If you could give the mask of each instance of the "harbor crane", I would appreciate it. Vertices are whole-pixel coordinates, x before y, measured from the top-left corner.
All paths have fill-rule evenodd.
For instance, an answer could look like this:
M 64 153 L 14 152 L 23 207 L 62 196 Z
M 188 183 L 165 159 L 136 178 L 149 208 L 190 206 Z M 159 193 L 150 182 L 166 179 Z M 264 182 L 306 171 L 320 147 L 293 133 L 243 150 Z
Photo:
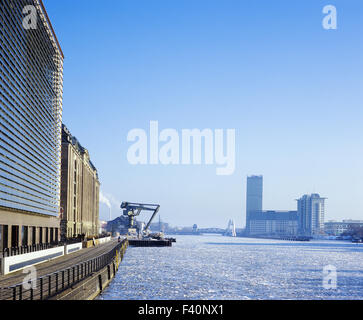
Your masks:
M 123 208 L 123 214 L 124 216 L 128 216 L 129 220 L 129 230 L 135 230 L 135 217 L 140 215 L 143 210 L 153 212 L 151 217 L 147 224 L 146 225 L 143 231 L 144 235 L 148 235 L 148 228 L 150 227 L 151 223 L 156 215 L 160 208 L 160 205 L 156 204 L 148 204 L 138 203 L 126 202 L 122 202 L 121 207 L 122 210 Z

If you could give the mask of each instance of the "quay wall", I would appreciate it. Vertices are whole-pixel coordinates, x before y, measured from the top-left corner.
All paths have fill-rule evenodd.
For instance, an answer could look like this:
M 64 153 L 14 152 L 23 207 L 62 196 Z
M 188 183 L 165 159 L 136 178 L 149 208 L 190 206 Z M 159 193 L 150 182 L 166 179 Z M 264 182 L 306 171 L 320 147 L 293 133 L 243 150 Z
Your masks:
M 0 288 L 0 300 L 94 300 L 109 284 L 115 276 L 129 244 L 126 238 L 105 251 L 99 253 L 93 257 L 78 261 L 73 265 L 65 269 L 57 269 L 53 272 L 33 280 L 30 286 L 21 283 L 8 287 Z
M 107 237 L 99 239 L 84 241 L 83 244 L 83 248 L 88 248 L 111 241 L 111 237 Z
M 116 275 L 125 253 L 128 246 L 128 242 L 126 242 L 115 255 L 114 259 L 100 270 L 94 273 L 83 281 L 82 281 L 63 292 L 48 300 L 93 300 L 99 296 L 108 286 Z
M 58 247 L 39 251 L 14 256 L 6 257 L 2 259 L 1 267 L 2 267 L 1 273 L 4 275 L 21 270 L 29 266 L 35 265 L 41 263 L 63 256 L 65 252 L 65 246 Z
M 21 270 L 27 267 L 31 266 L 51 260 L 76 252 L 84 248 L 88 248 L 100 245 L 111 241 L 111 237 L 106 237 L 104 238 L 77 243 L 43 250 L 35 251 L 14 256 L 4 257 L 0 259 L 0 274 L 4 275 Z
M 70 245 L 66 245 L 65 248 L 65 254 L 68 254 L 76 252 L 80 250 L 82 250 L 83 246 L 82 242 L 73 244 Z

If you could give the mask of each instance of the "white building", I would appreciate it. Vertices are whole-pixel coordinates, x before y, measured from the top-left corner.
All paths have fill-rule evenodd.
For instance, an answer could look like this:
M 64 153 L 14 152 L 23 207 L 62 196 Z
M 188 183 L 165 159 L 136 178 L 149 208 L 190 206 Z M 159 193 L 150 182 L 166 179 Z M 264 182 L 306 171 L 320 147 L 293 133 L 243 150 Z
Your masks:
M 325 204 L 325 198 L 321 198 L 319 194 L 312 194 L 310 195 L 305 195 L 297 200 L 298 204 L 298 213 L 299 229 L 298 231 L 300 235 L 311 236 L 316 235 L 320 235 L 324 234 L 324 226 Z
M 329 235 L 338 236 L 347 231 L 353 226 L 359 227 L 363 227 L 363 220 L 344 220 L 341 222 L 333 221 L 329 221 L 325 223 L 325 233 Z

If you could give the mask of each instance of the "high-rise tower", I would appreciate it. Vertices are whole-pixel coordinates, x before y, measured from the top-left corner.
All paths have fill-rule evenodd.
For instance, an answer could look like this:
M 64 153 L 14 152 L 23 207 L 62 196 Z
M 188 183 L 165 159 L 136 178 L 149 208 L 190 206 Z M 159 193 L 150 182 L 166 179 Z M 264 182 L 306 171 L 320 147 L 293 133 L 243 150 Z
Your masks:
M 252 175 L 254 176 L 248 176 L 247 179 L 247 184 L 246 207 L 246 232 L 249 233 L 250 227 L 250 222 L 249 224 L 250 217 L 250 213 L 256 211 L 262 211 L 263 191 L 263 176 L 258 176 Z
M 305 195 L 297 200 L 298 212 L 298 230 L 299 234 L 304 235 L 310 236 L 322 234 L 324 233 L 324 225 L 325 203 L 326 198 L 322 198 L 319 194 L 313 194 L 311 195 Z
M 60 190 L 60 166 L 63 82 L 63 54 L 45 9 L 41 0 L 5 0 L 0 3 L 0 144 L 0 248 L 12 247 L 57 241 L 59 234 Z

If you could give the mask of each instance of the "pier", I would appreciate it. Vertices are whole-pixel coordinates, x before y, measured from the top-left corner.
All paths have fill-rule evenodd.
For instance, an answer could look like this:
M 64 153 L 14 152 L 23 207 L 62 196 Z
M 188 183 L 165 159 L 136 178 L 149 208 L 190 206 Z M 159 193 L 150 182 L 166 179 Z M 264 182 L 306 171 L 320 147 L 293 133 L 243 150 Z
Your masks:
M 20 271 L 7 275 L 0 276 L 0 300 L 91 300 L 96 298 L 110 282 L 116 274 L 125 252 L 128 246 L 128 241 L 125 239 L 119 242 L 115 240 L 90 248 L 86 248 L 74 253 L 66 255 L 51 261 L 42 263 L 36 266 L 36 278 L 25 286 L 23 283 L 24 279 L 27 275 Z
M 131 240 L 131 239 L 127 241 L 129 241 L 129 245 L 135 247 L 170 247 L 172 246 L 172 242 L 176 242 L 172 239 L 154 240 L 143 240 L 135 239 Z

